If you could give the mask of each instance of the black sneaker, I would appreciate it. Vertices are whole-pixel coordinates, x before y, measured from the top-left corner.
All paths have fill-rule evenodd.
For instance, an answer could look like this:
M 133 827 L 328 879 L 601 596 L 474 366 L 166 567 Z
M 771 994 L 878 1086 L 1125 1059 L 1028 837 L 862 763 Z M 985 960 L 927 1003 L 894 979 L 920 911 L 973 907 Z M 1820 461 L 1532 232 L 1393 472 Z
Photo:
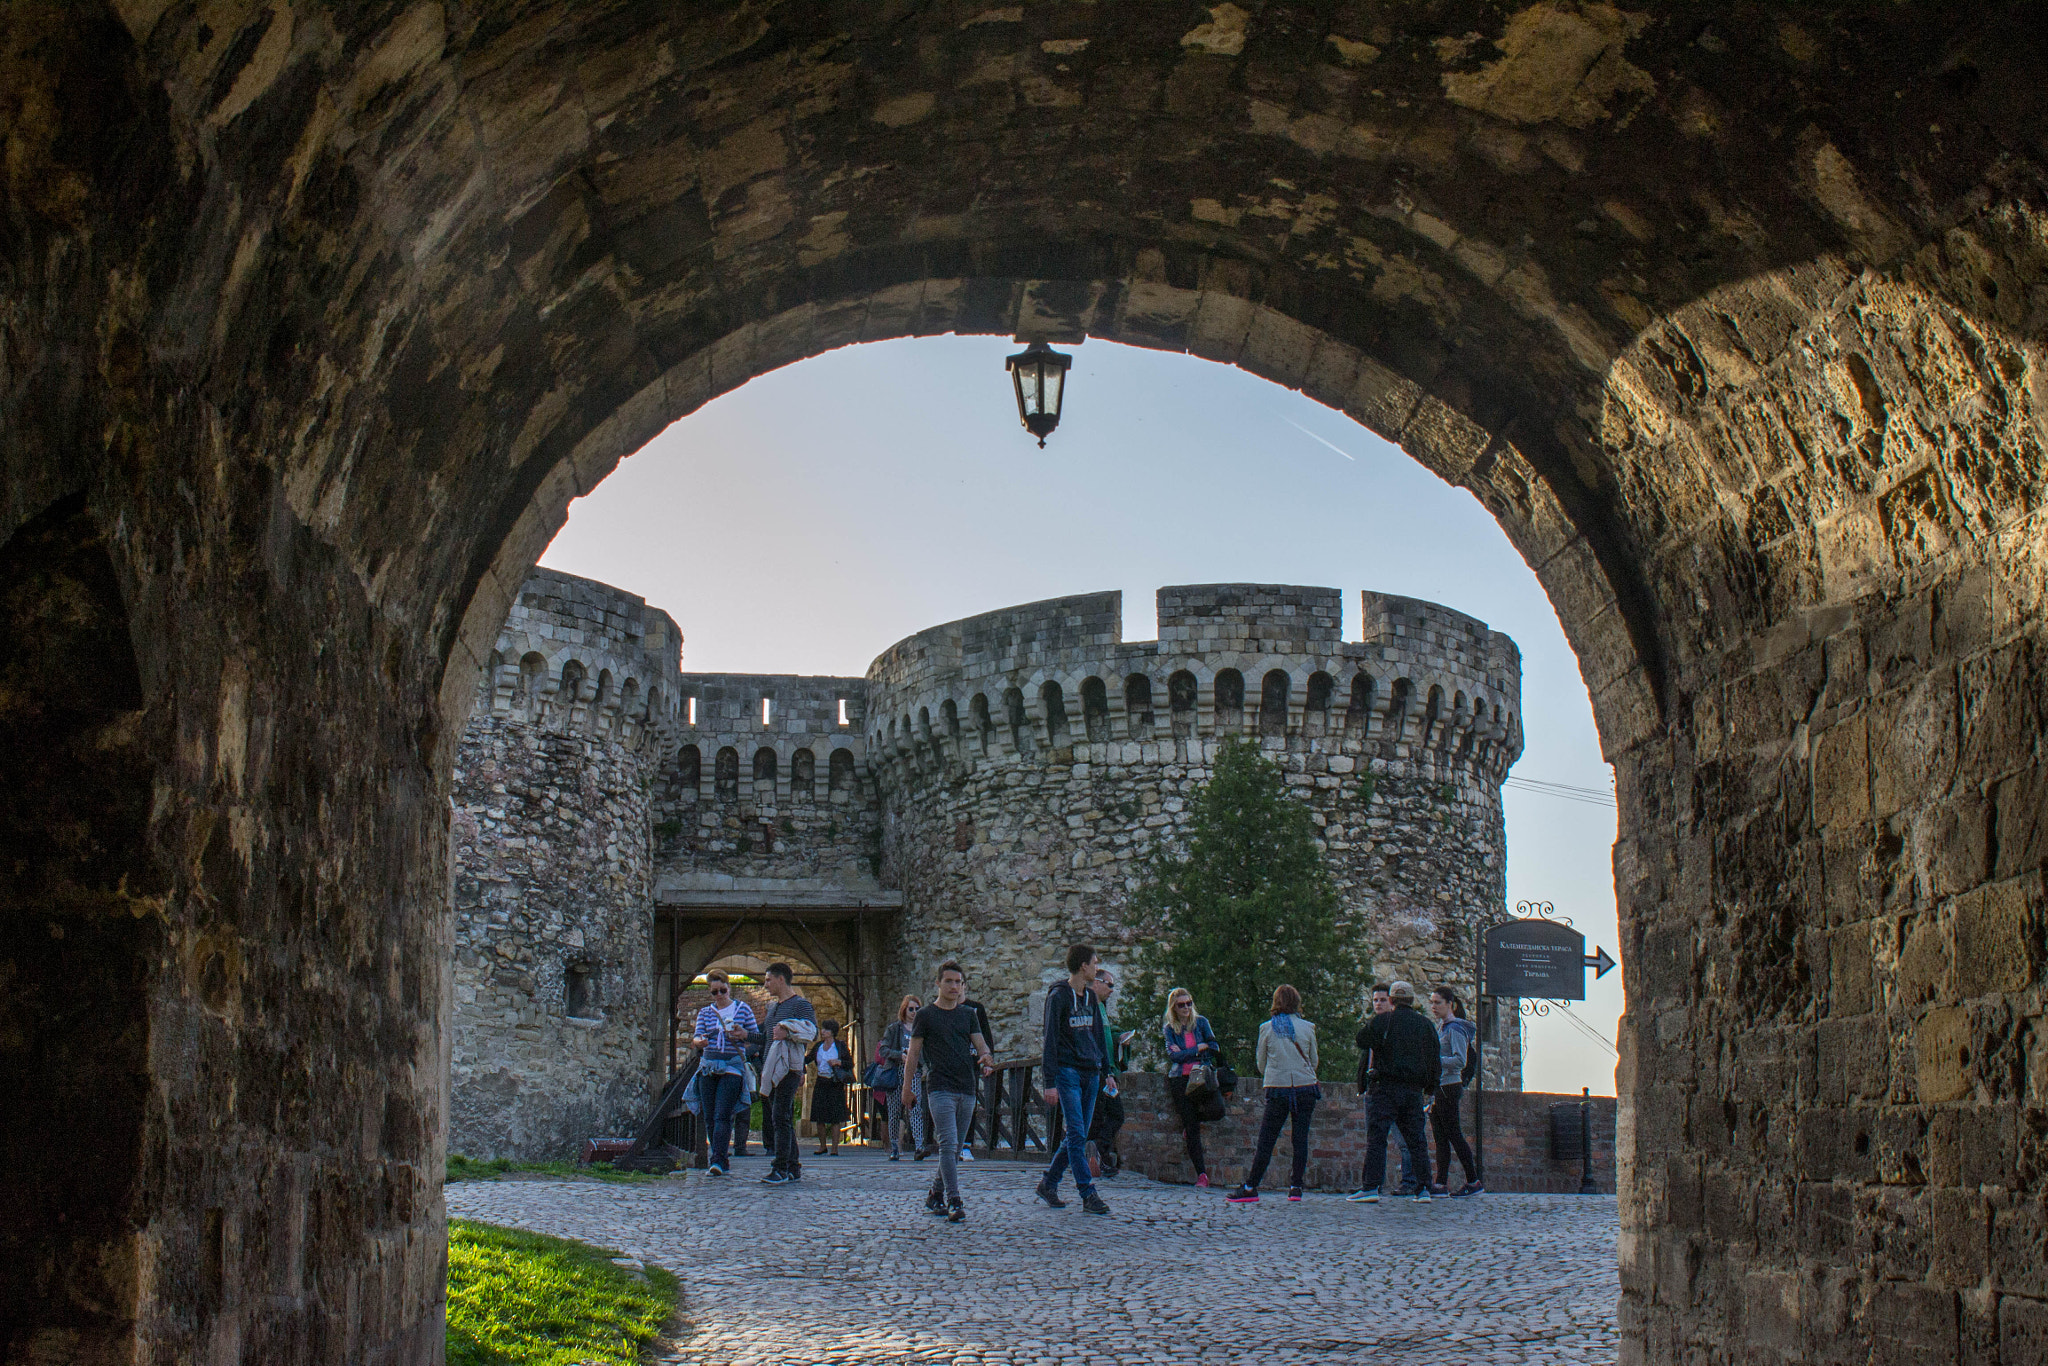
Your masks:
M 1110 1209 L 1098 1194 L 1092 1191 L 1084 1197 L 1082 1205 L 1083 1212 L 1092 1215 L 1105 1216 L 1110 1213 Z
M 1060 1198 L 1055 1187 L 1042 1178 L 1036 1187 L 1034 1193 L 1037 1198 L 1043 1201 L 1052 1208 L 1066 1208 L 1066 1202 Z
M 936 1216 L 944 1216 L 947 1212 L 947 1205 L 942 1193 L 938 1191 L 932 1191 L 927 1194 L 924 1204 L 927 1213 Z
M 794 1179 L 787 1174 L 782 1172 L 771 1170 L 767 1175 L 760 1179 L 760 1184 L 777 1186 L 789 1183 Z
M 964 1222 L 965 1218 L 964 1204 L 960 1199 L 956 1198 L 949 1201 L 945 1211 L 948 1222 L 953 1223 Z

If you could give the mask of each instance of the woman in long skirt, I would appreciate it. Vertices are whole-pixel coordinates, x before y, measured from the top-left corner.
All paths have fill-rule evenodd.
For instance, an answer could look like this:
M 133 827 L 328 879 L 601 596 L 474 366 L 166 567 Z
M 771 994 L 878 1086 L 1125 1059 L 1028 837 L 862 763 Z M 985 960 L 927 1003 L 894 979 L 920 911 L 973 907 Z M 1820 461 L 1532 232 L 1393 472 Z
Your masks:
M 846 1047 L 839 1042 L 837 1022 L 828 1020 L 820 1022 L 817 1038 L 806 1060 L 816 1069 L 808 1117 L 816 1127 L 820 1146 L 815 1155 L 837 1155 L 840 1129 L 850 1118 L 847 1087 L 853 1078 L 852 1060 Z

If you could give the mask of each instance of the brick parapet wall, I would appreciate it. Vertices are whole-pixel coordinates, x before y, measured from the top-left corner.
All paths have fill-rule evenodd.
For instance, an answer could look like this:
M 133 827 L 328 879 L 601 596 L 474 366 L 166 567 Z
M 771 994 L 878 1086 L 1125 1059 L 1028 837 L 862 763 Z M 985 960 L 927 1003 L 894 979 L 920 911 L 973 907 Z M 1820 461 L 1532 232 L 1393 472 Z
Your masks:
M 1564 1161 L 1549 1158 L 1549 1115 L 1552 1104 L 1579 1102 L 1578 1096 L 1527 1092 L 1489 1092 L 1486 1098 L 1486 1127 L 1483 1174 L 1489 1191 L 1574 1193 L 1580 1189 L 1581 1161 L 1575 1148 Z M 1161 1181 L 1186 1183 L 1195 1179 L 1162 1075 L 1131 1072 L 1120 1080 L 1127 1118 L 1117 1146 L 1129 1169 Z M 1305 1184 L 1311 1189 L 1349 1192 L 1360 1185 L 1366 1151 L 1367 1120 L 1355 1085 L 1324 1082 L 1324 1098 L 1315 1111 Z M 1252 1160 L 1264 1107 L 1263 1086 L 1249 1079 L 1241 1081 L 1223 1120 L 1203 1126 L 1203 1141 L 1211 1179 L 1217 1186 L 1242 1180 Z M 1615 1193 L 1616 1098 L 1595 1096 L 1591 1101 L 1594 1179 L 1600 1193 Z M 1262 1188 L 1284 1188 L 1289 1174 L 1291 1135 L 1283 1130 Z M 1460 1113 L 1468 1140 L 1473 1136 L 1473 1099 L 1468 1091 Z M 1390 1140 L 1387 1184 L 1399 1179 L 1399 1152 Z M 1463 1184 L 1454 1156 L 1451 1188 Z M 1434 1161 L 1434 1135 L 1428 1144 Z

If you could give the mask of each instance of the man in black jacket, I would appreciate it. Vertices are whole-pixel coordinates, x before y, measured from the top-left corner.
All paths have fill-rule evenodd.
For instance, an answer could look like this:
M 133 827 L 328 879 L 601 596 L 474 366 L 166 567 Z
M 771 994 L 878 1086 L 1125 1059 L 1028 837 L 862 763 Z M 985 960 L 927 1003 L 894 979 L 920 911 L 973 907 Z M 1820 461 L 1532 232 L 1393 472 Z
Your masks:
M 1366 1157 L 1362 1187 L 1346 1199 L 1369 1203 L 1378 1202 L 1384 1178 L 1389 1127 L 1398 1126 L 1409 1151 L 1417 1157 L 1421 1178 L 1414 1199 L 1420 1203 L 1430 1200 L 1424 1128 L 1425 1097 L 1435 1091 L 1439 1069 L 1439 1040 L 1433 1025 L 1416 1009 L 1413 987 L 1405 981 L 1395 981 L 1388 987 L 1395 1009 L 1369 1019 L 1356 1036 L 1367 1090 L 1368 1125 Z

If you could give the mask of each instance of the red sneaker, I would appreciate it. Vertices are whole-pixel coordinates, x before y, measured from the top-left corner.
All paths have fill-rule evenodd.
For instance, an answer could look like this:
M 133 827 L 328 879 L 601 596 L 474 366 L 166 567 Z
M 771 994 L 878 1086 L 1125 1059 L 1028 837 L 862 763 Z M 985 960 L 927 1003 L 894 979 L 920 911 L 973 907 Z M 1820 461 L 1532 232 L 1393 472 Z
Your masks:
M 1195 1184 L 1199 1188 L 1208 1188 L 1211 1184 L 1208 1176 L 1205 1172 L 1197 1176 Z

